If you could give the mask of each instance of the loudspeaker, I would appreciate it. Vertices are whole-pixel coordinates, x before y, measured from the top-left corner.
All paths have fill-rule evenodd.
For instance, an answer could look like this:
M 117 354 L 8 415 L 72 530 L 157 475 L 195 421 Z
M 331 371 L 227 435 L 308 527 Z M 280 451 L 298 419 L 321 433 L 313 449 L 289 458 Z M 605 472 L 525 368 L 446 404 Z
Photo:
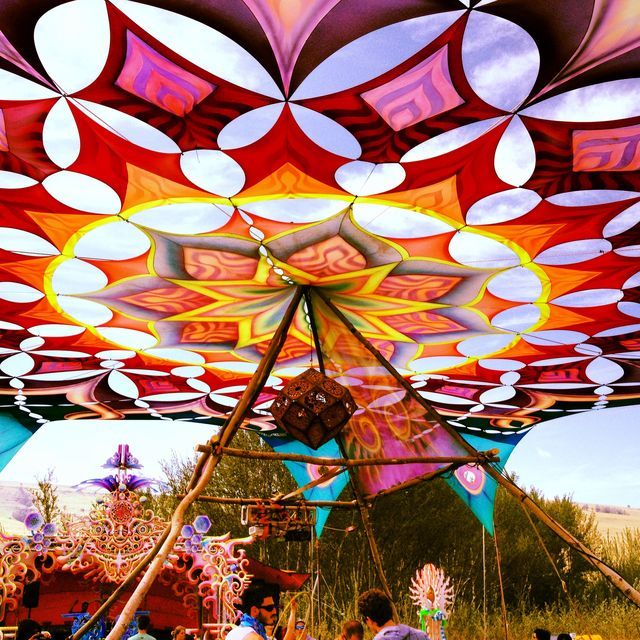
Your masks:
M 28 583 L 24 585 L 22 600 L 23 606 L 30 609 L 38 607 L 39 603 L 40 581 L 33 581 L 35 582 Z

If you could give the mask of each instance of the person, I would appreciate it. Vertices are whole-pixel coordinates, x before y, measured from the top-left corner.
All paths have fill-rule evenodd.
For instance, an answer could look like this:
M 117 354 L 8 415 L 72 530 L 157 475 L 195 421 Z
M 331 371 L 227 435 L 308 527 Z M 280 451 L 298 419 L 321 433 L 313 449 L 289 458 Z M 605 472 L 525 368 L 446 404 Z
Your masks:
M 359 621 L 355 620 L 349 620 L 344 622 L 341 629 L 341 633 L 339 635 L 335 640 L 363 640 L 364 634 L 364 630 L 363 626 Z
M 422 631 L 403 624 L 395 624 L 393 617 L 394 613 L 392 602 L 386 594 L 378 589 L 370 589 L 360 595 L 357 602 L 359 612 L 365 624 L 374 634 L 374 640 L 430 640 L 428 635 Z
M 137 619 L 136 624 L 137 622 L 138 633 L 132 636 L 129 640 L 155 640 L 155 638 L 148 633 L 150 626 L 150 617 L 145 614 L 141 614 Z
M 47 631 L 43 631 L 41 625 L 37 621 L 30 619 L 26 619 L 19 622 L 16 632 L 15 640 L 51 640 L 51 634 Z
M 277 605 L 272 591 L 262 584 L 251 584 L 242 596 L 239 608 L 242 613 L 238 625 L 227 634 L 226 640 L 267 640 L 265 626 L 274 625 L 278 616 Z
M 297 619 L 295 622 L 295 640 L 316 640 L 312 636 L 307 633 L 306 628 L 306 624 L 305 620 L 301 619 Z
M 567 633 L 561 633 L 557 636 L 557 640 L 572 640 L 571 635 Z
M 178 625 L 172 630 L 171 635 L 172 640 L 186 640 L 186 629 L 183 625 Z
M 532 634 L 532 640 L 551 640 L 551 634 L 548 630 L 541 628 L 535 628 Z

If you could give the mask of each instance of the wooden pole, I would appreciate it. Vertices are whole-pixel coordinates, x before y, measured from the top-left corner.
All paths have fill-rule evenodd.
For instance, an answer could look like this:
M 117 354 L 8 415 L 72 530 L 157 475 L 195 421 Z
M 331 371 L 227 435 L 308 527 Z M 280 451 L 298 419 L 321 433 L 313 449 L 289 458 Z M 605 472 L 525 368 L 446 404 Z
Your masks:
M 501 558 L 499 550 L 497 531 L 494 524 L 494 541 L 495 549 L 500 592 L 501 602 L 501 611 L 504 630 L 505 640 L 509 640 L 508 625 L 506 604 L 505 600 L 503 583 L 501 565 Z
M 256 451 L 222 447 L 221 451 L 224 455 L 242 458 L 300 462 L 312 465 L 332 467 L 338 466 L 345 467 L 379 466 L 427 463 L 485 464 L 489 462 L 499 462 L 498 449 L 493 449 L 477 453 L 477 455 L 461 456 L 422 456 L 394 458 L 384 458 L 358 459 L 317 457 L 300 454 L 286 454 L 270 451 Z M 198 445 L 195 450 L 202 452 L 210 449 L 212 445 Z
M 602 561 L 587 547 L 550 516 L 511 481 L 504 477 L 493 465 L 489 464 L 485 468 L 488 474 L 514 496 L 540 520 L 599 571 L 634 604 L 640 607 L 640 593 L 618 573 Z M 441 417 L 433 408 L 394 368 L 371 343 L 367 340 L 362 335 L 320 288 L 313 290 L 354 336 L 398 382 L 414 399 L 422 405 L 430 419 L 436 422 L 444 429 L 463 447 L 472 455 L 478 452 L 469 444 L 449 425 Z
M 169 532 L 158 552 L 151 561 L 148 569 L 125 605 L 116 623 L 108 635 L 106 640 L 119 640 L 162 568 L 164 563 L 180 533 L 186 511 L 205 489 L 222 454 L 213 455 L 210 450 L 202 454 L 197 464 L 188 490 L 174 511 L 169 524 Z M 302 287 L 296 287 L 289 305 L 254 375 L 221 430 L 217 440 L 223 448 L 228 444 L 244 419 L 246 413 L 255 402 L 270 373 L 286 339 L 288 330 L 298 308 L 302 294 Z
M 357 504 L 355 500 L 351 501 L 323 500 L 308 500 L 302 499 L 294 501 L 275 500 L 271 498 L 236 498 L 212 496 L 199 496 L 196 501 L 220 504 L 245 505 L 250 505 L 254 504 L 261 505 L 269 505 L 271 504 L 278 505 L 283 503 L 303 507 L 321 507 L 344 508 L 357 508 Z

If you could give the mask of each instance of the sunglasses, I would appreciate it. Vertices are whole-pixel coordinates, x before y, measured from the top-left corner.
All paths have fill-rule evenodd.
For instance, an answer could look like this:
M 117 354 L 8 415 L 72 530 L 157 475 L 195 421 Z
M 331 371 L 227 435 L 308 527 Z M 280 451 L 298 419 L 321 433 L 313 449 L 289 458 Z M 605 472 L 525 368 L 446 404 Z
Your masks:
M 295 629 L 305 629 L 305 625 L 297 625 L 296 624 Z
M 261 609 L 267 611 L 267 612 L 276 610 L 277 606 L 276 604 L 270 604 L 268 605 L 262 605 L 258 607 Z

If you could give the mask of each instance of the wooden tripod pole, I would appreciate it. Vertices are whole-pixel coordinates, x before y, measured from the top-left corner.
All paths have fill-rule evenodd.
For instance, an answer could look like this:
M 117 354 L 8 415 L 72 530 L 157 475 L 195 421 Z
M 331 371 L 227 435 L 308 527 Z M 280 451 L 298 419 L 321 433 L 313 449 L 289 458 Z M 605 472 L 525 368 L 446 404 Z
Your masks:
M 210 451 L 201 454 L 188 489 L 186 493 L 174 511 L 169 524 L 169 533 L 155 556 L 151 561 L 148 569 L 125 605 L 115 625 L 108 635 L 106 640 L 119 640 L 160 572 L 164 563 L 181 531 L 185 514 L 187 510 L 205 489 L 223 453 Z M 302 294 L 302 288 L 297 286 L 290 303 L 254 375 L 221 430 L 217 440 L 221 446 L 227 446 L 231 440 L 262 389 L 285 342 L 288 330 L 298 308 Z
M 491 463 L 483 466 L 486 472 L 512 495 L 521 501 L 522 505 L 530 511 L 556 534 L 581 555 L 608 580 L 630 600 L 640 607 L 640 593 L 636 589 L 614 570 L 597 557 L 594 553 L 548 514 L 532 500 L 514 483 L 506 478 Z M 378 361 L 392 375 L 411 397 L 421 404 L 429 418 L 440 425 L 444 429 L 463 447 L 472 455 L 478 455 L 477 451 L 456 432 L 411 385 L 353 325 L 320 288 L 314 291 L 343 324 Z
M 350 482 L 362 523 L 378 578 L 383 590 L 391 602 L 394 620 L 398 621 L 398 616 L 386 576 L 378 547 L 369 516 L 369 505 L 365 500 L 358 476 L 353 466 L 346 466 Z M 321 345 L 315 322 L 310 292 L 306 289 L 305 298 L 308 309 L 308 314 L 311 320 L 311 327 L 316 350 L 321 368 L 324 374 L 324 368 Z M 343 458 L 347 458 L 341 442 L 337 440 Z

